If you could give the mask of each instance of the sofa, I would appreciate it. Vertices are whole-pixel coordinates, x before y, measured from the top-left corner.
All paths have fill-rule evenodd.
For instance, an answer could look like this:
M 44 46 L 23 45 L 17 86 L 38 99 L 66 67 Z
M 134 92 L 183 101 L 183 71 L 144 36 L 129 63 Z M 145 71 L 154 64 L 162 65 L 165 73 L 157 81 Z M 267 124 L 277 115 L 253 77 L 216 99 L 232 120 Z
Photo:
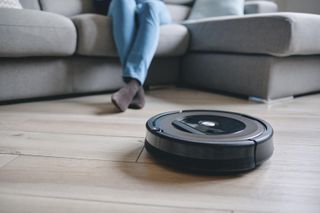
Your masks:
M 165 85 L 179 85 L 229 93 L 268 101 L 280 98 L 320 91 L 320 15 L 289 13 L 277 13 L 277 7 L 275 3 L 264 1 L 248 1 L 245 5 L 245 16 L 237 17 L 222 17 L 197 20 L 187 20 L 193 0 L 165 0 L 174 20 L 173 24 L 161 26 L 160 41 L 146 81 L 146 86 Z M 6 9 L 0 7 L 0 102 L 5 103 L 37 98 L 68 96 L 114 91 L 122 86 L 121 69 L 112 35 L 111 18 L 104 15 L 96 14 L 91 0 L 20 0 L 24 10 Z

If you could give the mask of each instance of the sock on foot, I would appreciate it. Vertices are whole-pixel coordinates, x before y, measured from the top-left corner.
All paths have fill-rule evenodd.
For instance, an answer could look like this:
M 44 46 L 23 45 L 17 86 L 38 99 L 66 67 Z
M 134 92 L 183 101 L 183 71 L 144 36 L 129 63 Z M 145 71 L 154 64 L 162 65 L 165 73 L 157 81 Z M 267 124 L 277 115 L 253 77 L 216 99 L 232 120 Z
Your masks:
M 143 87 L 140 86 L 140 87 L 137 93 L 134 97 L 132 101 L 129 106 L 129 108 L 134 109 L 142 109 L 145 105 L 145 95 Z
M 122 112 L 124 112 L 128 107 L 137 93 L 140 87 L 139 81 L 132 79 L 123 87 L 115 93 L 113 94 L 111 99 L 113 104 Z

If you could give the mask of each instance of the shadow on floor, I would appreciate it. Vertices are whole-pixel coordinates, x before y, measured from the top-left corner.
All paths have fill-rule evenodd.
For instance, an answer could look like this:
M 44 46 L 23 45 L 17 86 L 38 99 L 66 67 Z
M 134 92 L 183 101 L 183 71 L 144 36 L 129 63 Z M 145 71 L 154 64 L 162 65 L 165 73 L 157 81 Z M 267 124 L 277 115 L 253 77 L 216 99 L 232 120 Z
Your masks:
M 227 180 L 232 180 L 243 177 L 246 173 L 241 174 L 225 175 L 201 174 L 193 173 L 188 171 L 180 170 L 175 169 L 169 166 L 163 164 L 156 160 L 152 162 L 138 162 L 132 163 L 128 165 L 119 164 L 118 169 L 125 174 L 133 178 L 138 179 L 142 183 L 146 183 L 146 182 L 150 183 L 168 185 L 182 185 L 209 182 L 213 184 L 216 183 L 225 183 L 229 181 Z M 132 156 L 132 152 L 136 152 L 136 150 L 132 150 L 125 154 L 124 159 L 128 156 Z

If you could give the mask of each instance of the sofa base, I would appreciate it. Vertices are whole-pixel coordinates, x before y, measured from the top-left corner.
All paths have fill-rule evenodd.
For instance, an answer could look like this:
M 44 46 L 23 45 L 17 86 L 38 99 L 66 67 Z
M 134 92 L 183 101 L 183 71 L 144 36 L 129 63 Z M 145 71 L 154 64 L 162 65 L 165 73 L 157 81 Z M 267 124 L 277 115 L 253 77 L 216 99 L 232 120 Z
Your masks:
M 218 53 L 216 54 L 206 53 L 193 53 L 188 55 L 183 59 L 182 68 L 182 82 L 186 85 L 227 92 L 241 95 L 250 96 L 269 101 L 275 99 L 303 94 L 318 91 L 320 91 L 320 55 L 312 56 L 273 57 L 275 56 L 257 55 L 227 54 Z
M 91 93 L 105 91 L 113 91 L 121 87 L 123 83 L 121 76 L 121 66 L 118 60 L 114 58 L 71 56 L 73 57 L 56 58 L 52 57 L 20 58 L 2 58 L 0 62 L 0 102 L 7 102 L 13 100 L 18 100 L 44 97 Z M 150 73 L 146 81 L 146 85 L 176 84 L 178 80 L 180 65 L 180 58 L 158 58 L 153 61 L 150 69 Z
M 253 96 L 249 96 L 251 97 L 248 97 L 248 100 L 256 103 L 271 104 L 275 104 L 282 103 L 286 102 L 291 101 L 294 99 L 294 96 L 283 97 L 281 98 L 269 100 L 258 98 Z

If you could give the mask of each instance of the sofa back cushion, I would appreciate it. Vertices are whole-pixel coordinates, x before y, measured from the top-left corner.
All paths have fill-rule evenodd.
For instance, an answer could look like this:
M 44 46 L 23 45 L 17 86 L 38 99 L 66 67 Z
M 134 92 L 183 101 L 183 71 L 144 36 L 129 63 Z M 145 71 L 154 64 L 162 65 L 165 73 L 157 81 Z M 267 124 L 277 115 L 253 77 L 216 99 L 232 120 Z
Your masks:
M 30 9 L 40 10 L 40 8 L 45 11 L 51 12 L 59 14 L 70 17 L 73 16 L 85 13 L 97 13 L 94 8 L 93 0 L 19 0 L 23 8 Z M 191 7 L 196 0 L 165 0 L 166 3 L 174 21 L 177 22 L 184 20 L 190 15 Z M 261 2 L 271 3 L 267 1 L 263 1 Z M 251 2 L 256 2 L 255 0 Z
M 244 0 L 197 0 L 194 4 L 191 13 L 189 17 L 189 19 L 199 19 L 212 17 L 225 16 L 235 15 L 239 16 L 244 14 Z
M 96 13 L 93 2 L 93 0 L 39 0 L 42 10 L 46 11 L 60 14 L 69 17 L 85 13 Z M 174 21 L 181 21 L 187 18 L 188 14 L 189 16 L 190 9 L 189 5 L 194 1 L 192 0 L 165 0 L 165 1 L 168 5 L 170 11 L 172 15 Z M 38 1 L 36 0 L 21 0 L 24 1 Z
M 190 14 L 191 8 L 189 6 L 185 5 L 179 5 L 171 4 L 167 4 L 167 7 L 171 15 L 173 22 L 180 22 L 188 18 L 189 14 Z
M 40 5 L 38 0 L 19 0 L 23 8 L 27 9 L 40 10 Z
M 0 0 L 0 8 L 5 8 L 18 9 L 22 9 L 22 7 L 19 1 L 17 0 Z
M 171 4 L 175 4 L 186 5 L 190 5 L 196 0 L 165 0 L 166 3 Z
M 69 17 L 84 13 L 93 13 L 95 12 L 94 5 L 92 0 L 39 0 L 40 4 L 41 4 L 42 10 L 46 11 L 60 14 Z

